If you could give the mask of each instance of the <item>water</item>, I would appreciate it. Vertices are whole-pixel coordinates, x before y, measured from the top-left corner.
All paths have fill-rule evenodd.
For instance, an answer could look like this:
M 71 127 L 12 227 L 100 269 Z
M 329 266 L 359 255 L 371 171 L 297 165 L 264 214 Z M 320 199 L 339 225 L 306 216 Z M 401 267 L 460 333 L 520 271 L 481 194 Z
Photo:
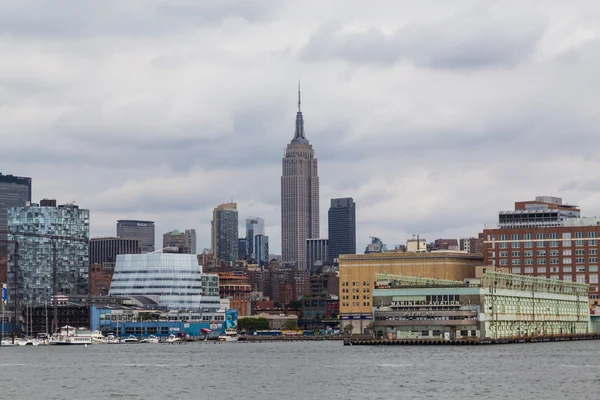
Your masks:
M 211 398 L 276 399 L 395 399 L 403 397 L 413 399 L 540 399 L 597 398 L 600 385 L 600 341 L 488 346 L 376 347 L 343 346 L 341 342 L 227 343 L 218 344 L 198 343 L 176 346 L 146 344 L 30 347 L 0 348 L 0 394 L 7 399 L 78 399 L 101 398 L 140 399 L 207 399 Z

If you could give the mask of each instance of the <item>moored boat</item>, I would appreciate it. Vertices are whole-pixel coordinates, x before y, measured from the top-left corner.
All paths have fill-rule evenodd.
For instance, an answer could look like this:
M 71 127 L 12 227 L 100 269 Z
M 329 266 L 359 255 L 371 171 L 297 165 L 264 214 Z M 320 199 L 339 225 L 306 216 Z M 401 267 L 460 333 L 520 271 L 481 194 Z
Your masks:
M 225 342 L 234 342 L 238 341 L 238 335 L 237 330 L 232 328 L 228 328 L 220 335 L 218 337 L 218 341 Z
M 90 331 L 84 328 L 77 328 L 69 326 L 64 326 L 57 335 L 54 335 L 52 339 L 52 343 L 59 345 L 81 345 L 92 344 L 92 336 Z
M 153 335 L 150 335 L 150 336 L 141 340 L 140 343 L 159 343 L 159 338 Z

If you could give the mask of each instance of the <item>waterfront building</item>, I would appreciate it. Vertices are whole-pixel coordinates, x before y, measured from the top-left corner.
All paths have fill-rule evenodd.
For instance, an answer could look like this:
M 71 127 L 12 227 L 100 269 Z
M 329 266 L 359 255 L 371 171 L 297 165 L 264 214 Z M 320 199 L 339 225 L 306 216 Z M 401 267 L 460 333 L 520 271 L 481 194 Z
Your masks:
M 246 219 L 246 255 L 250 255 L 252 259 L 257 259 L 257 255 L 255 251 L 256 247 L 255 244 L 255 240 L 256 236 L 261 235 L 265 236 L 265 226 L 264 219 L 257 217 L 250 217 Z
M 128 239 L 116 237 L 103 237 L 101 238 L 91 238 L 89 244 L 90 251 L 89 260 L 90 264 L 116 263 L 116 256 L 120 254 L 140 254 L 141 250 L 140 241 L 139 239 Z
M 211 224 L 212 228 L 212 243 L 216 262 L 222 261 L 229 264 L 234 263 L 238 257 L 238 218 L 237 203 L 225 203 L 216 207 L 213 211 L 213 219 Z
M 128 220 L 119 220 L 117 223 L 117 236 L 121 238 L 134 239 L 140 240 L 140 245 L 141 253 L 147 253 L 155 251 L 155 223 L 152 221 Z
M 301 109 L 300 90 L 298 90 L 298 111 L 296 115 L 296 124 L 294 137 L 287 146 L 282 163 L 281 192 L 281 219 L 282 259 L 283 263 L 294 266 L 303 270 L 307 270 L 306 253 L 306 239 L 319 238 L 319 190 L 318 163 L 315 157 L 313 148 L 305 136 L 303 116 Z
M 323 265 L 329 262 L 329 239 L 307 239 L 306 249 L 307 253 L 306 257 L 308 268 L 308 272 L 312 275 L 318 273 L 318 271 L 322 269 Z
M 256 259 L 257 264 L 261 267 L 265 265 L 269 262 L 269 237 L 261 234 L 262 235 L 256 235 L 254 239 L 254 252 Z
M 149 253 L 134 255 L 118 255 L 114 273 L 110 288 L 109 294 L 119 296 L 144 296 L 155 298 L 158 304 L 169 309 L 185 310 L 206 309 L 218 309 L 220 304 L 219 297 L 219 282 L 218 275 L 204 274 L 195 255 L 187 254 L 159 253 Z
M 436 339 L 440 340 L 475 339 L 479 340 L 539 336 L 562 335 L 590 333 L 590 316 L 587 299 L 588 288 L 587 284 L 493 272 L 486 272 L 481 279 L 451 280 L 425 278 L 400 275 L 378 274 L 373 296 L 373 329 L 375 336 L 391 339 Z
M 600 247 L 598 240 L 600 233 L 600 218 L 585 218 L 580 216 L 581 212 L 577 206 L 564 204 L 560 198 L 544 196 L 539 196 L 533 201 L 515 202 L 515 211 L 500 211 L 498 224 L 488 224 L 483 232 L 485 265 L 499 267 L 509 267 L 511 273 L 590 284 L 590 301 L 598 300 L 599 294 L 599 269 L 598 254 Z
M 445 251 L 421 252 L 393 252 L 350 255 L 341 255 L 339 259 L 340 295 L 340 314 L 344 326 L 351 324 L 354 328 L 354 332 L 364 332 L 372 318 L 372 309 L 373 305 L 372 294 L 377 273 L 384 273 L 442 279 L 461 280 L 475 276 L 475 267 L 482 265 L 483 259 L 482 255 Z
M 333 263 L 334 260 L 338 258 L 340 254 L 356 254 L 356 204 L 350 196 L 349 198 L 343 198 L 331 199 L 331 205 L 328 212 L 328 229 L 329 241 L 328 250 L 329 262 Z
M 0 283 L 7 282 L 7 253 L 8 247 L 7 242 L 8 216 L 8 209 L 15 207 L 20 207 L 25 206 L 27 202 L 31 202 L 31 178 L 27 177 L 22 177 L 10 175 L 4 175 L 0 172 Z
M 89 210 L 70 204 L 55 206 L 42 206 L 32 204 L 24 207 L 12 207 L 8 212 L 9 245 L 8 276 L 9 297 L 22 305 L 37 305 L 49 301 L 52 293 L 77 294 L 88 294 L 89 244 Z

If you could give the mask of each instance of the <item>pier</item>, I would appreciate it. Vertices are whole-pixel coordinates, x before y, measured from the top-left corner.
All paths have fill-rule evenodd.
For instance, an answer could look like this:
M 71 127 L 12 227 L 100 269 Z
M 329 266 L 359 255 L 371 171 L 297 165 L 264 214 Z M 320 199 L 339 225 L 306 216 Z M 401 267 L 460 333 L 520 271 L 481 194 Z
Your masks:
M 594 333 L 592 334 L 560 335 L 546 336 L 532 336 L 510 337 L 495 339 L 468 339 L 452 340 L 430 339 L 380 339 L 370 338 L 366 339 L 362 338 L 343 338 L 344 346 L 413 346 L 450 345 L 484 345 L 507 344 L 530 343 L 555 342 L 587 340 L 600 340 L 600 333 Z

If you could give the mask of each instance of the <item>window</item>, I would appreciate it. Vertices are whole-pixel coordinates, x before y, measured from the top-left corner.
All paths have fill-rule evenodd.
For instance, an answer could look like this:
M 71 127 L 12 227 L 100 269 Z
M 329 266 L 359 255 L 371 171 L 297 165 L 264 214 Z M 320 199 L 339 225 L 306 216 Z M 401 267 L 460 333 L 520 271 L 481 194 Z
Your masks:
M 598 253 L 598 249 L 589 249 L 588 254 L 591 255 L 597 255 Z
M 585 263 L 585 258 L 583 257 L 577 257 L 576 259 L 576 263 L 578 264 L 582 264 Z
M 580 247 L 584 246 L 584 241 L 582 240 L 578 240 L 574 241 L 577 242 L 574 244 L 578 247 Z
M 571 233 L 569 232 L 565 232 L 562 234 L 563 242 L 563 247 L 567 247 L 571 246 L 571 241 L 567 239 L 571 239 Z
M 521 268 L 519 267 L 515 267 L 511 269 L 511 272 L 514 274 L 520 274 L 521 272 Z
M 598 266 L 596 265 L 591 265 L 588 267 L 588 271 L 591 272 L 597 272 L 598 270 Z
M 588 238 L 596 238 L 598 237 L 597 232 L 588 232 Z
M 520 265 L 520 259 L 512 259 L 511 262 L 512 265 Z
M 508 257 L 508 251 L 500 251 L 499 253 L 500 257 Z
M 586 271 L 586 267 L 584 266 L 577 266 L 576 269 L 577 272 L 584 272 Z
M 570 266 L 566 267 L 568 266 L 564 266 L 563 269 L 563 273 L 571 273 L 572 271 L 572 267 Z
M 519 234 L 512 234 L 510 239 L 514 241 L 511 243 L 511 247 L 514 248 L 520 248 L 520 242 L 518 242 L 519 238 Z
M 532 248 L 533 246 L 533 242 L 531 241 L 527 241 L 525 242 L 524 243 L 524 248 Z
M 527 250 L 522 253 L 524 253 L 524 257 L 533 257 L 533 251 L 531 250 Z
M 524 268 L 524 273 L 533 273 L 534 271 L 533 267 L 528 267 Z
M 597 284 L 598 282 L 598 274 L 590 274 L 589 277 L 589 283 L 592 284 Z
M 546 250 L 539 250 L 537 251 L 537 255 L 538 257 L 542 256 L 546 256 Z
M 583 249 L 576 249 L 575 254 L 576 255 L 583 255 L 585 254 L 585 250 Z
M 525 265 L 533 265 L 533 259 L 525 259 L 524 262 Z
M 563 275 L 563 279 L 564 281 L 568 281 L 572 282 L 573 280 L 573 276 L 571 275 Z
M 584 238 L 584 232 L 575 232 L 575 238 Z
M 552 264 L 559 264 L 559 259 L 557 258 L 550 258 L 550 259 L 549 263 Z
M 508 248 L 508 243 L 504 242 L 500 243 L 499 244 L 499 248 L 504 249 Z
M 598 263 L 598 257 L 589 257 L 589 263 Z
M 523 239 L 526 240 L 531 240 L 533 237 L 531 233 L 525 233 L 527 234 L 523 234 Z
M 546 267 L 537 267 L 537 271 L 538 273 L 542 273 L 545 274 L 546 272 Z
M 550 267 L 550 272 L 553 273 L 558 273 L 559 271 L 559 267 Z
M 540 265 L 545 265 L 546 263 L 546 259 L 540 258 L 537 259 L 537 264 Z
M 563 249 L 563 256 L 571 256 L 572 254 L 572 250 L 570 249 Z
M 572 259 L 570 258 L 563 258 L 563 264 L 570 264 L 572 263 Z
M 545 239 L 545 237 L 544 233 L 537 233 L 536 235 L 536 239 Z
M 586 278 L 585 274 L 577 274 L 576 277 L 576 282 L 579 283 L 586 283 Z
M 520 251 L 512 251 L 512 257 L 520 257 Z
M 559 255 L 559 251 L 557 250 L 550 250 L 549 253 L 550 256 L 557 256 Z
M 550 279 L 556 280 L 560 280 L 560 279 L 559 275 L 552 275 L 551 274 Z
M 501 266 L 505 266 L 508 265 L 508 260 L 506 259 L 502 259 L 499 261 L 499 265 Z
M 501 241 L 509 240 L 508 239 L 508 235 L 506 234 L 501 234 L 498 236 L 498 240 Z

